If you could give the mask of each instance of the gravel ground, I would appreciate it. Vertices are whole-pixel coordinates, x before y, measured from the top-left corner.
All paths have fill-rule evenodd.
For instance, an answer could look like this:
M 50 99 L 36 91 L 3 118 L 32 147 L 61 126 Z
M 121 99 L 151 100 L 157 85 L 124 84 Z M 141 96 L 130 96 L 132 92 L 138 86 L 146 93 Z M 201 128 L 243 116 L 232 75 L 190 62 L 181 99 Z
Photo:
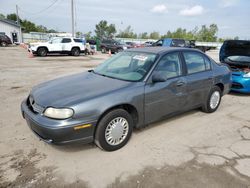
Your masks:
M 47 144 L 39 140 L 29 129 L 20 112 L 20 103 L 26 97 L 33 86 L 39 83 L 62 76 L 82 72 L 94 67 L 104 60 L 108 58 L 108 54 L 98 54 L 91 56 L 81 56 L 77 57 L 56 55 L 43 58 L 39 57 L 29 58 L 27 51 L 20 47 L 8 47 L 0 49 L 0 98 L 1 102 L 0 125 L 0 187 L 89 187 L 93 188 L 114 187 L 172 187 L 176 188 L 183 187 L 219 187 L 250 187 L 250 118 L 249 113 L 250 107 L 250 96 L 232 93 L 223 97 L 220 108 L 214 114 L 206 114 L 196 110 L 150 125 L 142 130 L 135 130 L 131 139 L 125 147 L 115 152 L 103 152 L 93 144 L 83 145 L 56 146 Z M 218 60 L 218 51 L 212 51 L 207 53 L 216 60 Z

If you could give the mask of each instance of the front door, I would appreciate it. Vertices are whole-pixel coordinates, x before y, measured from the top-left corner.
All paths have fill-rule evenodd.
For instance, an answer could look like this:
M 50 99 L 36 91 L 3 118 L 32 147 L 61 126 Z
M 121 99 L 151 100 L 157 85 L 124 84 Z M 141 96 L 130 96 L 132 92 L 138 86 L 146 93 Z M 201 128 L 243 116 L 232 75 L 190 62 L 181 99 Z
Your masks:
M 56 38 L 52 40 L 51 40 L 48 45 L 49 51 L 52 52 L 61 52 L 62 50 L 62 42 L 61 44 L 62 38 Z
M 186 79 L 183 75 L 182 66 L 183 68 L 178 52 L 174 52 L 176 53 L 171 53 L 166 55 L 162 57 L 152 74 L 153 76 L 156 72 L 166 75 L 167 79 L 165 82 L 159 82 L 153 83 L 150 77 L 148 82 L 145 86 L 145 123 L 147 124 L 158 120 L 166 116 L 177 112 L 181 110 L 182 106 L 186 104 Z

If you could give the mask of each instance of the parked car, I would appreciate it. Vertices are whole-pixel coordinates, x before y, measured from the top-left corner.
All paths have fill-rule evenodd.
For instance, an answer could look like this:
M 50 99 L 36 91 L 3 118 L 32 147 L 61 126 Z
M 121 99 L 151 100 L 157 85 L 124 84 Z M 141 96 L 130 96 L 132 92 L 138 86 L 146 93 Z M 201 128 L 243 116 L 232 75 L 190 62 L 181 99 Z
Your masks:
M 137 48 L 142 47 L 142 45 L 134 42 L 125 42 L 127 46 L 128 44 L 128 48 Z
M 21 107 L 22 114 L 32 131 L 40 138 L 49 143 L 61 144 L 79 141 L 86 143 L 95 142 L 97 146 L 108 151 L 114 151 L 124 146 L 128 141 L 134 128 L 141 128 L 151 123 L 182 112 L 201 107 L 204 112 L 211 113 L 217 110 L 221 101 L 221 97 L 230 91 L 231 77 L 231 73 L 228 67 L 223 64 L 218 64 L 205 54 L 197 50 L 185 48 L 175 48 L 149 47 L 130 49 L 113 56 L 93 70 L 86 72 L 53 80 L 39 85 L 33 88 L 28 97 L 22 102 Z
M 143 45 L 146 47 L 151 46 L 156 42 L 154 41 L 146 41 Z
M 234 91 L 245 93 L 250 93 L 250 41 L 240 40 L 228 40 L 223 43 L 223 44 L 220 50 L 220 52 L 219 57 L 221 62 L 226 64 L 229 65 L 232 71 L 232 86 L 231 90 Z
M 203 51 L 201 52 L 205 52 L 211 49 L 211 47 L 205 46 L 201 46 L 197 45 L 195 40 L 186 40 L 185 43 L 186 41 L 186 46 L 184 47 L 193 48 Z
M 12 42 L 10 38 L 6 35 L 0 34 L 0 46 L 5 47 L 11 44 L 12 44 Z
M 83 40 L 79 38 L 67 37 L 55 37 L 47 42 L 33 43 L 29 44 L 29 49 L 27 50 L 32 51 L 33 54 L 36 54 L 43 57 L 47 55 L 48 54 L 56 53 L 67 54 L 75 56 L 79 56 L 81 52 L 84 53 L 85 53 L 85 45 Z
M 109 51 L 110 49 L 111 53 L 115 53 L 120 52 L 128 48 L 129 46 L 124 43 L 123 42 L 112 39 L 104 39 L 106 40 L 102 40 L 100 46 L 102 54 L 103 53 L 105 53 Z
M 184 39 L 178 39 L 168 38 L 164 38 L 162 39 L 161 39 L 152 44 L 152 46 L 156 46 L 160 47 L 158 46 L 169 47 L 186 47 L 186 43 Z

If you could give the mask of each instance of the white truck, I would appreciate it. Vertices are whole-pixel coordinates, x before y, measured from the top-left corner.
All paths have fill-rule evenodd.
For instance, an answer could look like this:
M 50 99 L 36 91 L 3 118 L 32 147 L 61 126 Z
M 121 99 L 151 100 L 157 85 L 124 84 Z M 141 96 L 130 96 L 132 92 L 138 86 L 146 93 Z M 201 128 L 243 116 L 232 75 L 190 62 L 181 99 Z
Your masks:
M 84 53 L 86 48 L 85 47 L 84 40 L 79 38 L 69 37 L 55 37 L 47 42 L 35 43 L 30 43 L 28 51 L 43 57 L 50 53 L 56 53 L 67 54 L 75 56 L 79 56 L 81 52 Z

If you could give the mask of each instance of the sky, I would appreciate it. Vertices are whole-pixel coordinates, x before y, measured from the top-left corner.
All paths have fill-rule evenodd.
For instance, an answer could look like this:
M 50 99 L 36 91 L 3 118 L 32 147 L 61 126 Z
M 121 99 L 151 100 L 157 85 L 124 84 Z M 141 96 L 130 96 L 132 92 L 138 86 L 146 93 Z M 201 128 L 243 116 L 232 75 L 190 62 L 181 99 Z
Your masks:
M 100 20 L 106 20 L 110 23 L 115 24 L 118 31 L 125 29 L 129 24 L 136 33 L 157 31 L 164 35 L 168 30 L 173 31 L 179 27 L 191 30 L 202 25 L 209 25 L 213 23 L 217 24 L 219 29 L 217 37 L 228 38 L 237 36 L 241 39 L 250 39 L 250 0 L 74 0 L 75 4 L 76 31 L 80 31 L 84 33 L 90 31 L 94 32 L 95 26 Z M 0 13 L 5 14 L 14 13 L 16 10 L 16 5 L 18 5 L 21 19 L 27 19 L 39 25 L 43 25 L 48 28 L 66 32 L 71 32 L 71 0 L 0 0 Z

